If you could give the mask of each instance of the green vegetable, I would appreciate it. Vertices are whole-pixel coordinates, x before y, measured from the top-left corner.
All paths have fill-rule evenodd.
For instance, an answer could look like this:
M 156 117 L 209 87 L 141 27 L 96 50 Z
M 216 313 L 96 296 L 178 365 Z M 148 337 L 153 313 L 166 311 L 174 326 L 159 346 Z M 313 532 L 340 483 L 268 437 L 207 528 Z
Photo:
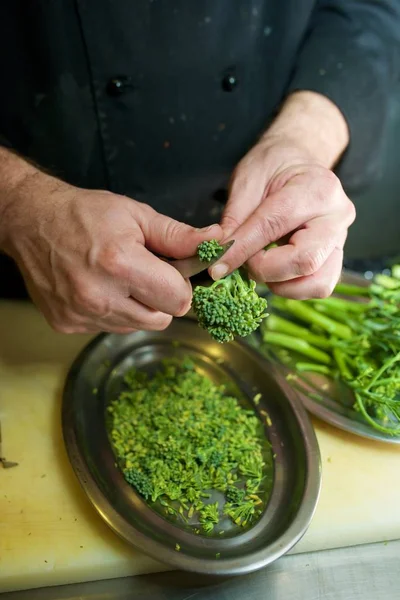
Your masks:
M 241 274 L 240 270 L 235 270 L 231 274 L 209 286 L 198 286 L 194 289 L 192 306 L 201 327 L 207 330 L 214 339 L 221 343 L 232 341 L 236 336 L 245 337 L 255 331 L 267 315 L 267 301 L 256 293 L 256 283 Z M 216 255 L 221 248 L 216 240 L 202 242 L 198 247 L 198 254 L 201 260 L 208 260 Z
M 294 336 L 306 341 L 310 344 L 318 347 L 322 349 L 326 349 L 330 347 L 330 341 L 320 336 L 314 334 L 309 330 L 281 317 L 271 313 L 268 318 L 268 331 L 273 331 Z
M 280 346 L 300 353 L 320 363 L 329 364 L 331 361 L 331 357 L 325 352 L 314 347 L 303 339 L 284 334 L 266 330 L 263 334 L 263 339 L 265 343 Z
M 256 285 L 254 281 L 243 278 L 238 269 L 223 279 L 214 282 L 210 287 L 198 286 L 194 289 L 192 306 L 201 327 L 207 330 L 214 339 L 221 343 L 232 341 L 236 336 L 246 337 L 258 328 L 263 319 L 267 317 L 267 301 L 263 298 L 258 296 L 255 290 Z
M 331 369 L 328 366 L 312 363 L 297 362 L 295 366 L 297 371 L 301 373 L 302 372 L 314 372 L 323 374 L 328 375 L 331 373 Z
M 199 244 L 197 251 L 198 256 L 202 262 L 209 262 L 213 259 L 219 256 L 219 254 L 223 251 L 223 247 L 219 243 L 217 240 L 214 239 L 209 241 L 205 241 Z
M 400 265 L 394 265 L 392 268 L 392 277 L 400 280 Z
M 346 339 L 351 337 L 351 330 L 348 326 L 338 323 L 319 313 L 305 302 L 301 302 L 294 300 L 285 299 L 278 297 L 273 298 L 273 306 L 276 308 L 290 313 L 301 320 L 317 326 L 331 334 L 336 335 L 337 337 Z
M 152 377 L 141 371 L 131 370 L 125 376 L 126 387 L 108 408 L 108 428 L 113 448 L 126 481 L 153 507 L 186 524 L 193 518 L 206 534 L 211 533 L 225 515 L 241 525 L 249 524 L 259 517 L 270 490 L 273 459 L 270 446 L 266 439 L 262 422 L 253 410 L 244 408 L 236 398 L 227 394 L 224 386 L 217 386 L 196 368 L 189 358 L 165 360 L 163 367 Z M 220 492 L 227 501 L 219 503 L 211 499 L 213 492 Z
M 394 265 L 391 275 L 379 275 L 365 288 L 340 284 L 334 290 L 344 296 L 370 298 L 366 302 L 356 303 L 348 298 L 328 298 L 323 300 L 297 301 L 274 297 L 270 304 L 284 316 L 271 315 L 262 325 L 262 335 L 265 348 L 276 345 L 304 355 L 313 361 L 308 363 L 294 362 L 292 357 L 284 357 L 286 365 L 290 362 L 298 373 L 317 372 L 342 381 L 354 392 L 355 400 L 354 407 L 372 427 L 391 435 L 400 435 L 400 265 Z M 311 326 L 311 331 L 304 328 L 304 322 Z M 319 395 L 312 392 L 314 399 Z

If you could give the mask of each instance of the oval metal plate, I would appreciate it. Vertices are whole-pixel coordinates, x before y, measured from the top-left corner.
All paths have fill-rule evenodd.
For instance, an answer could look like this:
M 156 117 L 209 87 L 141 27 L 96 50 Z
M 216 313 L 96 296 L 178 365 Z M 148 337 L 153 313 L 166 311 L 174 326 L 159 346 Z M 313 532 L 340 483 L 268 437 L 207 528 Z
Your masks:
M 162 332 L 140 332 L 124 336 L 111 334 L 101 335 L 85 348 L 72 366 L 64 389 L 62 418 L 64 439 L 71 463 L 82 486 L 94 506 L 105 521 L 118 535 L 140 550 L 173 567 L 194 572 L 221 575 L 243 574 L 262 568 L 290 550 L 304 534 L 312 518 L 319 496 L 321 473 L 319 450 L 315 434 L 306 412 L 298 398 L 275 367 L 265 362 L 256 351 L 239 341 L 220 346 L 190 318 L 175 319 L 168 329 Z M 154 369 L 162 359 L 178 354 L 188 355 L 216 382 L 224 381 L 239 390 L 246 403 L 250 403 L 257 392 L 263 397 L 255 410 L 267 410 L 273 425 L 265 429 L 275 455 L 273 489 L 265 511 L 253 527 L 241 531 L 237 528 L 217 537 L 195 534 L 172 523 L 150 507 L 125 481 L 118 467 L 107 435 L 105 419 L 106 406 L 120 391 L 124 372 L 133 366 L 143 369 Z M 179 553 L 175 549 L 176 543 L 181 547 Z
M 391 444 L 400 444 L 400 436 L 392 436 L 379 431 L 370 426 L 354 408 L 354 397 L 350 389 L 342 383 L 328 378 L 322 375 L 314 373 L 304 373 L 299 381 L 306 393 L 302 393 L 298 388 L 296 390 L 302 402 L 307 410 L 316 417 L 340 429 L 354 434 L 364 438 Z M 341 280 L 342 282 L 361 286 L 367 286 L 369 282 L 362 275 L 344 270 Z M 268 357 L 278 364 L 282 374 L 286 378 L 288 374 L 294 375 L 295 371 L 288 366 L 280 364 L 279 360 L 271 347 Z M 253 347 L 259 349 L 260 340 L 259 331 L 246 341 Z M 317 394 L 320 398 L 310 397 L 307 393 Z

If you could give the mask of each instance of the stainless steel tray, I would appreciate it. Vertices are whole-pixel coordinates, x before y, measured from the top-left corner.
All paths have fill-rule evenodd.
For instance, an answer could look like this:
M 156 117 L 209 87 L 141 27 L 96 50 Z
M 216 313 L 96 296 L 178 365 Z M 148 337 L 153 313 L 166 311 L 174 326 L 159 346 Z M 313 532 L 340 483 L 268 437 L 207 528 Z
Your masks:
M 140 332 L 124 336 L 108 334 L 99 336 L 84 349 L 71 368 L 64 390 L 62 419 L 64 439 L 71 463 L 83 488 L 100 515 L 117 534 L 138 549 L 174 567 L 194 572 L 221 575 L 243 574 L 260 569 L 287 552 L 304 534 L 313 516 L 320 490 L 320 458 L 316 437 L 306 412 L 296 395 L 275 367 L 265 362 L 257 352 L 240 342 L 219 345 L 191 319 L 175 319 L 165 332 Z M 265 429 L 275 454 L 274 479 L 271 497 L 263 514 L 253 527 L 243 531 L 236 527 L 217 537 L 198 535 L 169 521 L 146 504 L 125 481 L 118 467 L 107 435 L 105 420 L 106 407 L 121 388 L 123 375 L 131 366 L 152 370 L 163 358 L 181 354 L 189 355 L 215 382 L 225 382 L 234 387 L 245 403 L 250 403 L 257 392 L 263 397 L 255 410 L 267 410 L 273 425 Z M 177 542 L 181 548 L 178 553 L 175 549 Z
M 400 437 L 386 434 L 375 429 L 367 423 L 359 413 L 353 408 L 354 402 L 354 397 L 350 389 L 342 383 L 316 373 L 304 373 L 292 383 L 306 409 L 311 413 L 322 420 L 340 429 L 368 439 L 393 444 L 400 444 Z M 342 282 L 362 286 L 366 286 L 369 282 L 363 277 L 356 273 L 344 271 L 342 277 Z M 271 346 L 267 353 L 266 358 L 279 365 L 280 373 L 286 378 L 288 374 L 294 375 L 294 370 L 288 365 L 282 365 Z M 258 332 L 246 340 L 253 347 L 260 350 L 260 336 Z M 310 398 L 309 393 L 315 395 Z M 302 387 L 304 393 L 300 392 Z M 297 359 L 301 358 L 298 354 Z

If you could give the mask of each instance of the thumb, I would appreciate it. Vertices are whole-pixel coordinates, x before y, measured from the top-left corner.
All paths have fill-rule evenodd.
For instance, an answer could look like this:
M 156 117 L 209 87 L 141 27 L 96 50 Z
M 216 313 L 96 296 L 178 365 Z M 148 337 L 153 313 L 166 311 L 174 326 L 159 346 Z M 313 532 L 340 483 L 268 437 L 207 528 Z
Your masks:
M 200 230 L 156 212 L 155 212 L 143 223 L 141 223 L 147 248 L 167 258 L 173 258 L 177 259 L 190 257 L 196 254 L 197 248 L 202 241 L 214 239 L 220 240 L 222 237 L 222 231 L 220 225 L 216 224 L 201 229 Z

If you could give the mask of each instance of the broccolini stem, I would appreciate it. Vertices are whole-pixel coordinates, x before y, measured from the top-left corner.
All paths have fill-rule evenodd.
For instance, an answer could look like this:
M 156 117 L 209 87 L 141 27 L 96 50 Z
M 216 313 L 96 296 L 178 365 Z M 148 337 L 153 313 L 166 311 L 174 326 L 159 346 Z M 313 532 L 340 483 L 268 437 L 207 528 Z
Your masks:
M 288 320 L 274 314 L 271 314 L 263 324 L 263 330 L 274 331 L 278 333 L 286 334 L 303 339 L 312 345 L 324 349 L 329 349 L 331 346 L 330 341 L 326 338 L 313 333 L 304 327 L 302 327 Z
M 377 385 L 385 385 L 389 383 L 393 384 L 394 383 L 400 383 L 400 377 L 389 377 L 387 378 L 383 378 L 373 384 L 373 386 L 371 384 L 371 388 Z
M 360 394 L 356 392 L 355 395 L 357 404 L 362 414 L 368 423 L 369 423 L 376 429 L 386 434 L 393 435 L 399 435 L 400 431 L 400 427 L 393 428 L 389 428 L 382 425 L 370 416 L 366 409 L 362 398 Z
M 365 287 L 349 284 L 342 283 L 338 283 L 334 289 L 334 293 L 335 293 L 347 296 L 360 296 L 362 297 L 370 295 L 369 287 Z
M 392 266 L 392 270 L 391 268 L 392 273 L 392 277 L 396 279 L 400 280 L 400 264 L 399 264 Z
M 331 369 L 328 366 L 314 363 L 297 362 L 295 365 L 296 370 L 299 372 L 314 372 L 323 374 L 328 375 L 332 375 Z
M 277 333 L 272 331 L 266 331 L 264 334 L 264 342 L 270 344 L 293 350 L 310 358 L 319 363 L 327 364 L 331 364 L 331 357 L 325 352 L 314 347 L 306 341 L 302 339 L 281 333 Z
M 326 306 L 323 301 L 318 301 L 313 304 L 313 308 L 324 315 L 338 322 L 343 324 L 348 325 L 349 318 L 348 314 L 337 309 L 331 306 Z
M 366 391 L 369 391 L 372 386 L 377 382 L 383 373 L 395 363 L 399 361 L 400 359 L 400 352 L 399 352 L 393 356 L 382 365 L 366 388 Z
M 349 368 L 348 368 L 345 354 L 338 348 L 335 347 L 333 350 L 333 355 L 338 368 L 341 375 L 345 380 L 352 380 L 353 376 Z
M 375 283 L 379 286 L 381 286 L 386 289 L 393 290 L 400 288 L 400 280 L 385 274 L 377 274 L 375 277 Z
M 288 299 L 284 299 L 279 297 L 274 297 L 272 304 L 277 308 L 283 311 L 288 311 L 299 319 L 308 323 L 317 325 L 322 329 L 331 334 L 343 339 L 349 339 L 353 336 L 351 329 L 346 325 L 339 323 L 324 315 L 307 305 L 305 302 Z
M 371 307 L 371 302 L 360 303 L 350 300 L 343 299 L 341 298 L 329 297 L 319 301 L 312 301 L 313 305 L 322 304 L 331 307 L 340 311 L 344 311 L 352 313 L 362 313 L 368 311 Z

